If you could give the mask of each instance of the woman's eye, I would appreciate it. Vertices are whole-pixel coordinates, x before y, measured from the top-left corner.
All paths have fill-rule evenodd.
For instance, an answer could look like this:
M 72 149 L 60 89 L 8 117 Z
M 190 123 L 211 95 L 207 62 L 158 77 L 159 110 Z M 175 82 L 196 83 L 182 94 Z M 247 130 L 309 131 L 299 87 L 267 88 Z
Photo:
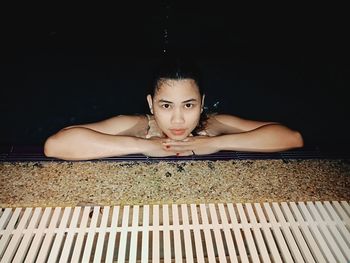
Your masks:
M 184 105 L 186 106 L 184 107 L 188 108 L 192 108 L 193 106 L 194 105 L 189 103 Z
M 162 107 L 166 109 L 170 108 L 170 104 L 163 104 Z

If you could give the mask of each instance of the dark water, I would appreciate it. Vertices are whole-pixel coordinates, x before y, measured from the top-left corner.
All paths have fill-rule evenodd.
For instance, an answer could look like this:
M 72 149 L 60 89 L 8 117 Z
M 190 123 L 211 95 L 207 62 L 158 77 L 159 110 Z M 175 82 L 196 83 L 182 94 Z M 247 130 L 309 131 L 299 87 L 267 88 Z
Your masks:
M 343 31 L 345 24 L 335 19 L 330 24 L 317 17 L 317 23 L 305 21 L 308 15 L 299 18 L 298 23 L 290 16 L 284 19 L 281 13 L 279 23 L 263 20 L 241 20 L 220 12 L 211 18 L 206 12 L 196 13 L 182 12 L 182 19 L 168 22 L 167 46 L 171 52 L 194 58 L 200 66 L 206 91 L 206 104 L 210 107 L 217 102 L 219 112 L 233 114 L 244 118 L 267 121 L 277 121 L 302 132 L 306 144 L 340 147 L 350 144 L 349 116 L 350 112 L 348 92 L 350 81 L 348 41 Z M 153 67 L 162 54 L 164 26 L 161 16 L 142 15 L 138 20 L 124 20 L 107 27 L 101 23 L 91 27 L 87 25 L 77 27 L 78 23 L 71 24 L 69 29 L 47 29 L 33 30 L 34 26 L 20 30 L 24 22 L 1 36 L 6 47 L 1 50 L 0 71 L 1 102 L 0 107 L 2 124 L 0 134 L 0 144 L 42 144 L 47 137 L 63 127 L 74 124 L 97 121 L 119 114 L 147 113 L 145 97 Z

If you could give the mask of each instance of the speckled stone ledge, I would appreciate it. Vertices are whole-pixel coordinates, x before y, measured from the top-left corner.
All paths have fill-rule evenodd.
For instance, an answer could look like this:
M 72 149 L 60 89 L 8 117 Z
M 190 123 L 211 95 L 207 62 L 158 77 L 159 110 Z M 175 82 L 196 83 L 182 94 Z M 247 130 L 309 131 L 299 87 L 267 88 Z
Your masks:
M 8 162 L 0 163 L 0 207 L 7 207 L 66 206 L 89 205 L 117 205 L 181 203 L 255 202 L 310 201 L 339 200 L 350 201 L 350 160 L 340 160 L 234 160 L 224 161 L 130 162 L 20 162 L 12 163 Z

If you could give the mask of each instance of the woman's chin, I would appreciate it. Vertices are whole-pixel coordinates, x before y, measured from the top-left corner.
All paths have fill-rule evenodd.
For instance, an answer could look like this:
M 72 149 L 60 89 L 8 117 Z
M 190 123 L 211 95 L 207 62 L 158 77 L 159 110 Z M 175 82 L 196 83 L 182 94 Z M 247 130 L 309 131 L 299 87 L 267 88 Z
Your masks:
M 182 141 L 186 139 L 189 135 L 187 134 L 183 135 L 179 135 L 167 134 L 168 138 L 172 140 L 178 141 Z

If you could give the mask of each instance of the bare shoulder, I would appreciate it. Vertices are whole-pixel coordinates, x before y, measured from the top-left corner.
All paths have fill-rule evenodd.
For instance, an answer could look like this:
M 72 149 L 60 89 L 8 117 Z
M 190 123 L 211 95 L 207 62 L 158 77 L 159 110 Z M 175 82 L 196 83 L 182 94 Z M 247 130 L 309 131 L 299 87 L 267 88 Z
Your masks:
M 226 114 L 218 114 L 214 115 L 210 115 L 207 123 L 207 129 L 213 131 L 213 133 L 218 134 L 228 134 L 244 132 L 256 129 L 264 125 L 276 123 L 277 122 L 270 122 L 251 120 L 245 119 L 237 116 Z
M 147 129 L 148 125 L 148 118 L 144 115 L 119 115 L 97 122 L 70 126 L 63 129 L 68 129 L 76 127 L 82 127 L 91 129 L 105 134 L 116 135 L 128 135 L 132 136 L 138 133 L 142 130 Z

